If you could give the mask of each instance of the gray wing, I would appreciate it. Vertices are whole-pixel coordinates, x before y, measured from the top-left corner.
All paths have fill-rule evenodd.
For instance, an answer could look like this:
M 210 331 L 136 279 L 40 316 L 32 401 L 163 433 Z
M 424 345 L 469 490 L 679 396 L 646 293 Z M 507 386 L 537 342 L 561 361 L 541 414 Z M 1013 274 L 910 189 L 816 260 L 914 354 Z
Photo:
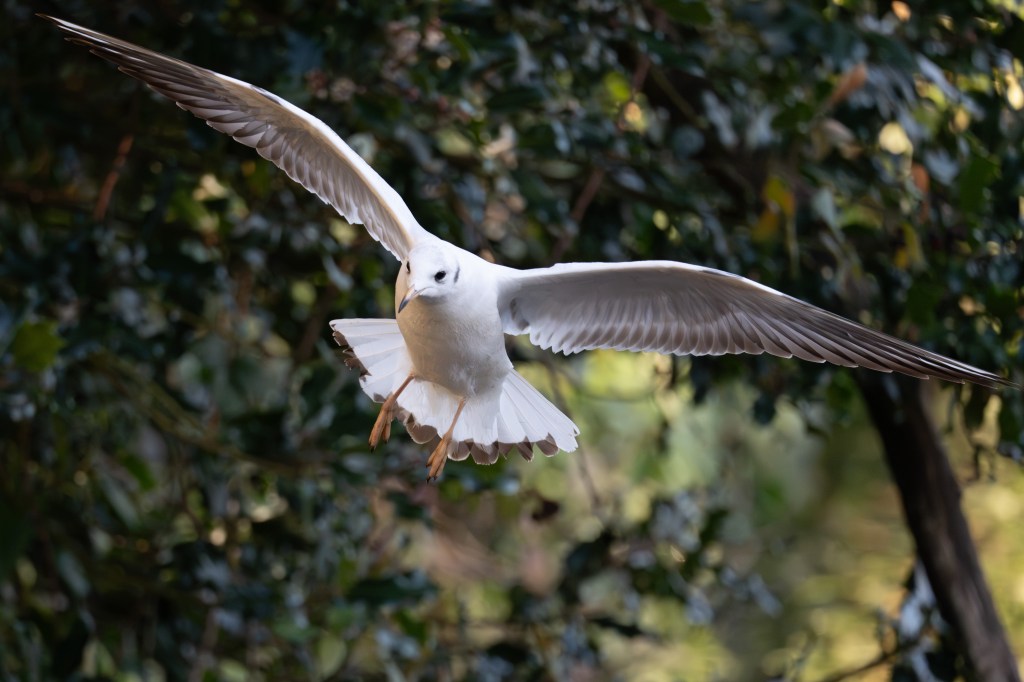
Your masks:
M 1016 384 L 997 375 L 920 348 L 821 309 L 747 279 L 718 270 L 665 261 L 618 264 L 564 264 L 545 269 L 519 271 L 504 269 L 499 285 L 499 309 L 506 334 L 528 334 L 532 344 L 568 354 L 598 348 L 678 354 L 709 355 L 765 352 L 778 356 L 900 373 L 921 378 L 934 377 L 960 383 L 967 381 L 991 387 Z
M 56 18 L 39 15 L 59 26 L 71 42 L 88 47 L 91 52 L 117 65 L 120 71 L 139 80 L 205 121 L 215 129 L 250 147 L 283 170 L 294 180 L 335 208 L 345 219 L 354 224 L 364 224 L 372 236 L 402 261 L 416 242 L 429 234 L 417 222 L 399 195 L 331 129 L 318 119 L 271 93 L 255 86 Z

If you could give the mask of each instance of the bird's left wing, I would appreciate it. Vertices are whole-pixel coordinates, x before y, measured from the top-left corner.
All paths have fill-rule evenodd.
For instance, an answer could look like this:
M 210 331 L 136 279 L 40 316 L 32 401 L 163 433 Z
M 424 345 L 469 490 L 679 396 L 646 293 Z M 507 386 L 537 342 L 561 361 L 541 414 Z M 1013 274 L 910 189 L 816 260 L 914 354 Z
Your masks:
M 418 223 L 400 196 L 357 154 L 323 122 L 270 92 L 246 83 L 57 18 L 39 15 L 58 26 L 72 42 L 88 47 L 95 54 L 117 65 L 120 71 L 139 80 L 205 121 L 215 129 L 250 147 L 283 170 L 293 179 L 331 205 L 352 224 L 365 224 L 371 235 L 402 261 L 416 242 L 430 235 Z
M 528 334 L 532 344 L 568 354 L 598 348 L 678 354 L 708 355 L 767 352 L 774 355 L 848 366 L 861 366 L 885 372 L 894 371 L 921 378 L 935 377 L 959 383 L 966 381 L 992 387 L 1015 384 L 1005 378 L 915 346 L 826 311 L 742 277 L 713 269 L 666 261 L 654 261 L 622 264 L 576 263 L 524 271 L 503 268 L 499 283 L 499 309 L 505 333 Z

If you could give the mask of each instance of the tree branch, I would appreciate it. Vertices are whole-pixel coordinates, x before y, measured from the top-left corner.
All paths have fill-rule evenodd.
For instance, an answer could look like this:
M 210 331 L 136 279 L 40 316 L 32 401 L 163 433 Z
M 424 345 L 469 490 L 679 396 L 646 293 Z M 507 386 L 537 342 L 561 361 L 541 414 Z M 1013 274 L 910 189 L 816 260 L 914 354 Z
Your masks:
M 858 382 L 870 416 L 881 438 L 887 463 L 899 491 L 904 513 L 940 611 L 960 641 L 965 658 L 979 680 L 1021 682 L 1017 664 L 996 611 L 965 519 L 959 505 L 960 491 L 945 450 L 926 408 L 918 382 L 865 372 L 858 373 Z

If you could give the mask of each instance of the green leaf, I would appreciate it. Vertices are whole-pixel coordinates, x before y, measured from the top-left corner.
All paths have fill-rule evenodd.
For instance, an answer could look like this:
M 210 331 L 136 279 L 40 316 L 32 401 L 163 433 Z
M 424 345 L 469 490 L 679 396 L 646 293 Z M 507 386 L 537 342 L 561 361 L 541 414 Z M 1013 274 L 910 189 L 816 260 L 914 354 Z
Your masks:
M 706 3 L 683 0 L 656 0 L 656 4 L 674 21 L 691 26 L 706 26 L 712 22 L 713 17 Z
M 613 104 L 617 107 L 622 105 L 629 101 L 632 96 L 631 86 L 625 75 L 621 73 L 612 71 L 606 74 L 603 79 L 603 84 L 606 92 L 610 98 Z
M 931 324 L 935 318 L 935 313 L 941 300 L 946 296 L 947 292 L 945 287 L 937 283 L 921 278 L 913 283 L 907 292 L 905 309 L 907 317 L 916 324 L 921 325 Z
M 23 324 L 18 331 L 11 345 L 11 352 L 16 363 L 29 371 L 38 372 L 44 371 L 53 365 L 60 350 L 66 343 L 57 333 L 57 323 L 51 319 Z
M 139 514 L 133 499 L 120 483 L 112 476 L 101 476 L 99 482 L 104 495 L 119 518 L 130 528 L 137 526 L 139 521 Z
M 340 636 L 328 633 L 319 639 L 316 646 L 316 654 L 318 673 L 325 679 L 335 674 L 343 663 L 348 649 L 346 641 Z
M 69 551 L 60 551 L 56 557 L 56 562 L 57 570 L 63 581 L 74 594 L 79 597 L 83 597 L 89 593 L 91 585 L 87 576 L 81 564 L 73 553 Z
M 0 553 L 0 581 L 4 580 L 26 548 L 31 537 L 31 526 L 24 514 L 18 512 L 5 503 L 0 502 Z
M 229 682 L 244 682 L 251 679 L 248 667 L 239 662 L 231 659 L 226 659 L 219 662 L 218 667 L 218 672 L 222 681 Z
M 146 491 L 152 490 L 156 485 L 156 481 L 150 468 L 148 463 L 136 454 L 128 454 L 121 459 L 121 463 L 124 467 L 133 477 L 139 485 L 141 490 Z
M 966 212 L 976 212 L 982 209 L 986 201 L 990 185 L 999 175 L 1000 168 L 998 160 L 974 153 L 961 174 L 959 186 L 960 193 L 959 198 L 960 208 Z
M 507 111 L 516 111 L 533 108 L 546 100 L 546 94 L 542 88 L 527 86 L 503 90 L 495 94 L 488 100 L 487 105 L 492 112 Z

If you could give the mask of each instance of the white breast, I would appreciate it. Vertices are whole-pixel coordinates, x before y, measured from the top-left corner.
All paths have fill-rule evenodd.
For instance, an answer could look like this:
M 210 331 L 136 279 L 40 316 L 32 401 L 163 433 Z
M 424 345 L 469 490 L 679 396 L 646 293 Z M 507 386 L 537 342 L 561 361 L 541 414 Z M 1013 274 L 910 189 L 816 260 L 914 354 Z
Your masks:
M 497 298 L 493 288 L 485 282 L 478 286 L 475 278 L 471 287 L 466 281 L 451 297 L 435 301 L 418 298 L 410 302 L 396 318 L 418 376 L 444 387 L 460 397 L 467 397 L 499 391 L 506 376 L 513 369 L 504 346 L 504 335 L 497 307 Z M 408 289 L 404 267 L 396 280 L 396 306 Z M 472 277 L 473 272 L 462 272 L 462 278 Z

